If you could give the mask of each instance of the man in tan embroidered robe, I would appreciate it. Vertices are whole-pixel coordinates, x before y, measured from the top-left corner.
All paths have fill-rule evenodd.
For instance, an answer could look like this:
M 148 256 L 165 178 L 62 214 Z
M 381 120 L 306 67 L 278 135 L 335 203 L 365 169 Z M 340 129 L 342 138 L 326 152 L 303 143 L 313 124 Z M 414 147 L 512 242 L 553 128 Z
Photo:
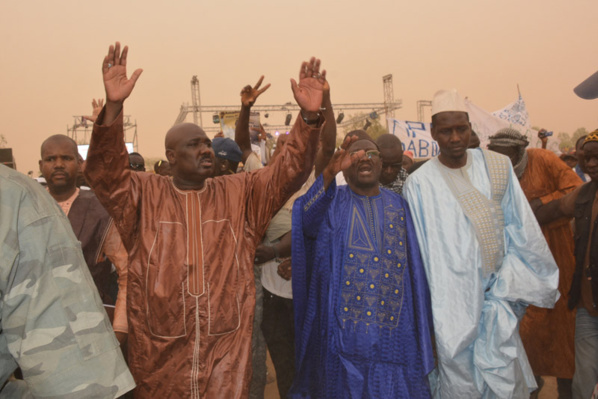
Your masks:
M 103 74 L 106 91 L 106 106 L 95 123 L 87 161 L 86 177 L 115 221 L 130 257 L 127 307 L 129 323 L 129 364 L 138 386 L 134 396 L 141 398 L 246 398 L 251 377 L 250 350 L 254 302 L 253 257 L 271 217 L 306 179 L 313 165 L 319 133 L 323 75 L 319 71 L 319 60 L 302 63 L 299 85 L 292 79 L 293 92 L 301 111 L 284 151 L 271 166 L 252 173 L 243 173 L 211 179 L 214 155 L 210 140 L 201 128 L 192 124 L 179 124 L 170 129 L 165 138 L 166 155 L 171 166 L 173 178 L 149 174 L 132 173 L 127 167 L 128 159 L 123 141 L 122 120 L 122 104 L 130 94 L 142 70 L 136 70 L 128 80 L 126 76 L 127 46 L 120 55 L 120 43 L 115 44 L 104 59 Z

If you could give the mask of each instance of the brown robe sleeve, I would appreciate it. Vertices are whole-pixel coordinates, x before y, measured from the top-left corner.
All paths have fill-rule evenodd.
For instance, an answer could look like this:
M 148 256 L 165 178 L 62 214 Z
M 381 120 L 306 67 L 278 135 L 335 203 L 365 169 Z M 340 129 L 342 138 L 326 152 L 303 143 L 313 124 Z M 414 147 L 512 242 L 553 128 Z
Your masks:
M 560 198 L 572 191 L 577 187 L 583 184 L 582 180 L 579 177 L 571 168 L 562 161 L 553 152 L 546 150 L 540 153 L 546 167 L 544 169 L 545 176 L 553 182 L 557 182 L 557 186 L 554 191 L 540 197 L 543 204 L 546 204 L 553 200 Z M 538 174 L 537 176 L 542 176 L 542 174 Z
M 281 153 L 275 159 L 273 163 L 264 168 L 250 173 L 251 177 L 246 216 L 249 228 L 255 232 L 256 245 L 260 242 L 272 217 L 284 204 L 306 181 L 313 168 L 321 127 L 313 128 L 306 124 L 299 115 L 290 133 L 290 137 Z
M 580 191 L 582 186 L 581 185 L 566 195 L 562 197 L 559 201 L 559 210 L 563 217 L 572 218 L 574 215 L 575 207 L 575 203 Z
M 106 210 L 113 219 L 126 249 L 131 250 L 137 233 L 138 223 L 138 207 L 141 191 L 140 174 L 131 172 L 128 168 L 128 154 L 124 143 L 123 122 L 123 111 L 110 126 L 94 124 L 84 173 L 87 181 L 94 190 L 96 195 Z M 104 110 L 102 110 L 97 120 L 103 121 Z

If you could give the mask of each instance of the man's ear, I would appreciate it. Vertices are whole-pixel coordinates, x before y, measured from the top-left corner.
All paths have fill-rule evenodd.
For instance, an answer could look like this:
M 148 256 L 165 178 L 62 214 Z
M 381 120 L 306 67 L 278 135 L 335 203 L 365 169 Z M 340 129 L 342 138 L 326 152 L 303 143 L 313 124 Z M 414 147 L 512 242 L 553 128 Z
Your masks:
M 42 160 L 39 160 L 38 163 L 40 172 L 42 172 Z
M 165 155 L 170 165 L 172 165 L 176 164 L 176 158 L 175 151 L 171 149 L 166 149 Z

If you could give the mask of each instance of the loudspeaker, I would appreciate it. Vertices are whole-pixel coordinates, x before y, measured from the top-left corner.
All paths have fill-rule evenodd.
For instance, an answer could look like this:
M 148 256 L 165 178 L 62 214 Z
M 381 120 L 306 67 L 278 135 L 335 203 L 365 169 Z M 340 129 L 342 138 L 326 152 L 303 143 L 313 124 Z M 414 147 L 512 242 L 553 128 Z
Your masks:
M 0 148 L 0 163 L 4 164 L 6 166 L 10 167 L 14 169 L 15 167 L 14 160 L 12 152 L 12 148 Z

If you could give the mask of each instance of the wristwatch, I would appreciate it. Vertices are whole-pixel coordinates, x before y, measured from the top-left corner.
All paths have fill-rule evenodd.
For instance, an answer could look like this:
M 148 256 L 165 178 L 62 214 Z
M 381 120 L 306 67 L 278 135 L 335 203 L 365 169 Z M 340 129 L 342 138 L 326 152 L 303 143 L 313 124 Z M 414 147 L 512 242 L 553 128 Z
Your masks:
M 309 125 L 313 125 L 318 123 L 319 122 L 321 117 L 321 113 L 319 112 L 315 113 L 317 117 L 313 119 L 308 119 L 304 114 L 302 109 L 301 113 L 301 116 L 305 123 Z

